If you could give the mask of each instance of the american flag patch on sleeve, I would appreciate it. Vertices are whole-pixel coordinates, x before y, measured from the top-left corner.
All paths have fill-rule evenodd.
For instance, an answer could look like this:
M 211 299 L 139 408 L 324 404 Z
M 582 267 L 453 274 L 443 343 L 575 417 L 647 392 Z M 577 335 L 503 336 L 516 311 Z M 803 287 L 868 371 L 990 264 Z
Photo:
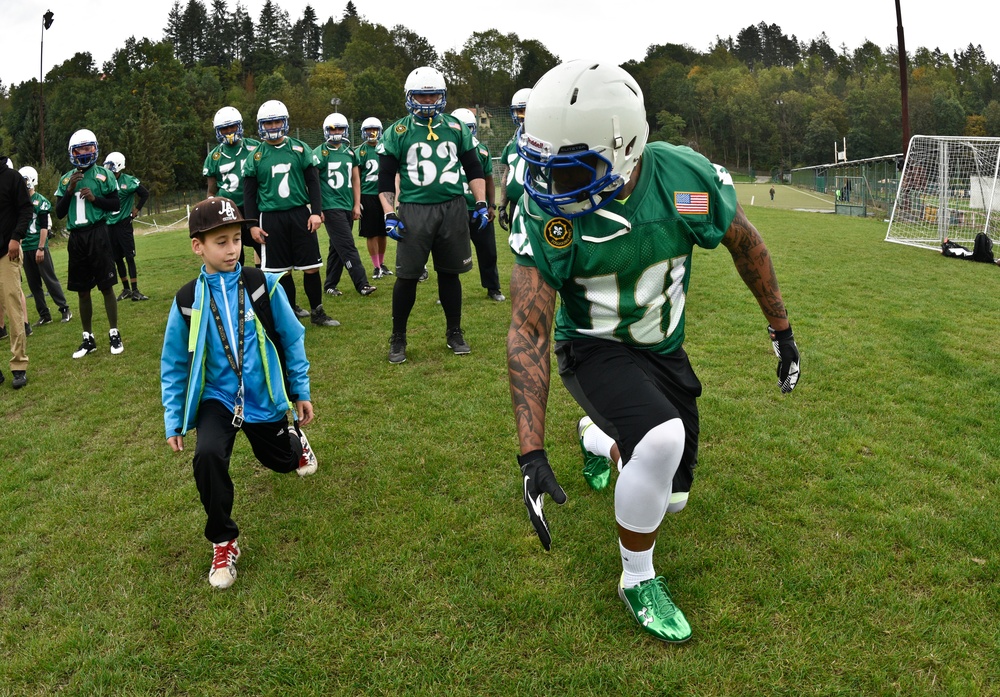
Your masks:
M 674 197 L 675 207 L 680 214 L 707 214 L 709 209 L 708 196 L 707 192 L 675 192 Z

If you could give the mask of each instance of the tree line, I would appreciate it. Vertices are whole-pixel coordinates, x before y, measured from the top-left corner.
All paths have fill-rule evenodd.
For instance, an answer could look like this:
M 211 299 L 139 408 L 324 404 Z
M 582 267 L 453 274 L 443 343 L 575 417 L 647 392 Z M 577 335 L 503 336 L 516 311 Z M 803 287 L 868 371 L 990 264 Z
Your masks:
M 161 41 L 130 38 L 99 68 L 90 53 L 79 53 L 47 73 L 44 86 L 44 131 L 48 166 L 40 171 L 44 182 L 66 169 L 65 147 L 72 132 L 85 127 L 97 132 L 104 155 L 115 149 L 125 153 L 131 169 L 154 193 L 202 189 L 201 165 L 208 145 L 215 143 L 211 117 L 220 106 L 233 105 L 243 113 L 248 134 L 255 134 L 256 106 L 268 99 L 281 99 L 289 108 L 292 126 L 318 129 L 327 113 L 336 109 L 356 120 L 375 115 L 387 125 L 404 114 L 403 85 L 407 73 L 421 65 L 436 65 L 447 78 L 449 108 L 478 105 L 504 109 L 515 90 L 532 84 L 559 61 L 541 42 L 491 30 L 472 33 L 460 49 L 439 54 L 425 38 L 399 24 L 391 28 L 366 20 L 349 1 L 339 19 L 320 21 L 312 5 L 295 22 L 274 0 L 267 0 L 256 22 L 240 2 L 175 0 Z M 680 44 L 651 45 L 643 58 L 623 64 L 644 89 L 652 138 L 690 146 L 731 169 L 769 172 L 832 162 L 834 144 L 846 138 L 850 160 L 896 153 L 903 151 L 898 57 L 894 46 L 883 49 L 869 41 L 855 49 L 833 48 L 825 34 L 806 42 L 784 34 L 779 26 L 762 22 L 742 29 L 735 37 L 719 38 L 704 52 Z M 912 134 L 1000 136 L 1000 68 L 986 57 L 980 45 L 949 53 L 920 47 L 909 56 L 909 112 Z M 35 79 L 11 87 L 0 85 L 0 149 L 11 153 L 18 165 L 40 163 L 39 83 Z

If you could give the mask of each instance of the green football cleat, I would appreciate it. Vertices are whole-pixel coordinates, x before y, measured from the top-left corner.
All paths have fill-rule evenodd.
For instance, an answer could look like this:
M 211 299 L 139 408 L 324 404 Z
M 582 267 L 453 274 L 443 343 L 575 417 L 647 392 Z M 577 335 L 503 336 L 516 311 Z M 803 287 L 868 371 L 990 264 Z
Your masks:
M 618 589 L 619 595 L 643 630 L 659 640 L 671 643 L 683 643 L 691 637 L 692 631 L 682 611 L 673 603 L 666 582 L 662 576 L 647 580 L 634 587 L 625 588 L 622 583 L 624 573 Z
M 578 423 L 578 434 L 580 446 L 584 459 L 583 476 L 591 488 L 598 491 L 605 489 L 610 481 L 611 459 L 591 452 L 585 448 L 583 435 L 587 428 L 595 424 L 589 416 L 583 416 Z

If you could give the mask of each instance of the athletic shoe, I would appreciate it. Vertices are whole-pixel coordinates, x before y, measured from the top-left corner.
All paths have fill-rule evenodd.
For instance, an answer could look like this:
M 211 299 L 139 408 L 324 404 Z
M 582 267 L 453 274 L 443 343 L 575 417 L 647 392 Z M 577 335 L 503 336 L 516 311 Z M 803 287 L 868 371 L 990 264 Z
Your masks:
M 61 319 L 61 323 L 67 323 L 72 319 L 73 315 L 69 307 L 68 306 L 60 309 Z
M 235 582 L 237 574 L 236 563 L 241 553 L 236 539 L 222 543 L 213 543 L 213 559 L 209 574 L 209 581 L 212 586 L 219 589 L 227 589 Z
M 12 370 L 12 387 L 16 390 L 24 387 L 27 383 L 26 371 L 22 370 Z
M 588 485 L 596 491 L 604 490 L 608 485 L 610 480 L 611 462 L 610 458 L 591 452 L 584 446 L 584 431 L 595 424 L 589 416 L 583 416 L 578 423 L 578 438 L 584 461 L 583 475 Z
M 340 325 L 339 321 L 331 318 L 326 314 L 323 307 L 319 306 L 311 312 L 311 321 L 313 325 L 335 327 Z
M 383 276 L 390 276 L 394 275 L 393 271 L 392 271 L 384 264 L 382 264 L 380 268 Z M 426 268 L 425 271 L 426 273 Z
M 117 297 L 117 301 L 120 302 L 124 300 L 128 300 L 132 298 L 132 290 L 129 288 L 124 288 L 121 292 Z
M 80 346 L 72 355 L 73 359 L 78 359 L 96 351 L 97 350 L 96 341 L 94 335 L 83 331 L 83 340 Z
M 406 347 L 407 343 L 405 334 L 399 333 L 392 333 L 390 339 L 389 360 L 390 364 L 400 364 L 406 361 Z
M 499 302 L 504 302 L 506 299 L 499 289 L 495 289 L 493 290 L 488 290 L 487 294 L 488 298 L 494 301 Z
M 124 348 L 120 334 L 117 329 L 112 329 L 109 331 L 110 351 L 113 355 L 121 354 L 124 350 Z
M 49 317 L 40 317 L 38 321 L 35 324 L 35 326 L 42 326 L 49 323 L 52 323 L 52 319 L 49 315 Z
M 429 279 L 429 273 L 427 267 L 425 266 L 423 271 L 421 275 L 418 279 L 418 282 L 423 282 Z
M 633 617 L 643 630 L 659 640 L 672 643 L 683 643 L 691 637 L 691 629 L 683 613 L 672 601 L 668 587 L 662 576 L 647 580 L 629 589 L 623 586 L 624 573 L 618 585 L 618 593 Z
M 310 311 L 304 309 L 297 305 L 294 305 L 293 308 L 295 315 L 299 318 L 304 318 L 310 316 Z
M 312 475 L 318 470 L 318 462 L 316 457 L 303 430 L 299 429 L 298 431 L 302 447 L 302 452 L 296 472 L 301 477 Z
M 455 355 L 465 355 L 470 353 L 471 349 L 464 339 L 463 331 L 459 328 L 455 328 L 447 331 L 446 335 L 447 345 L 453 351 Z
M 325 291 L 326 294 L 332 296 L 341 296 L 344 294 L 338 288 L 334 287 L 335 288 L 327 288 Z
M 375 267 L 372 274 L 372 279 L 375 280 L 381 279 L 383 277 L 383 273 L 381 267 Z
M 5 377 L 2 372 L 1 370 L 0 373 L 0 384 L 1 384 L 5 381 Z
M 24 322 L 25 335 L 30 337 L 33 333 L 33 331 L 30 323 L 26 322 Z
M 133 289 L 131 297 L 132 301 L 144 301 L 149 299 L 149 297 L 145 295 L 137 289 Z
M 0 326 L 0 339 L 7 338 L 8 334 L 7 330 L 5 326 Z
M 376 287 L 368 284 L 366 284 L 360 288 L 359 292 L 362 296 L 366 296 L 370 295 L 378 289 Z

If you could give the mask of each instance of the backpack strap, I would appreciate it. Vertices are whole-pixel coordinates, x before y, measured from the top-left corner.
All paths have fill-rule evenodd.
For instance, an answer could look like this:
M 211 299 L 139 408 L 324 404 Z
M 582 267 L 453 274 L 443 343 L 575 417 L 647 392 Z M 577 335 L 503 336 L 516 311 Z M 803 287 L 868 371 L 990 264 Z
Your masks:
M 197 279 L 193 279 L 180 288 L 175 296 L 175 301 L 187 326 L 190 327 L 193 303 L 194 302 L 195 286 Z

